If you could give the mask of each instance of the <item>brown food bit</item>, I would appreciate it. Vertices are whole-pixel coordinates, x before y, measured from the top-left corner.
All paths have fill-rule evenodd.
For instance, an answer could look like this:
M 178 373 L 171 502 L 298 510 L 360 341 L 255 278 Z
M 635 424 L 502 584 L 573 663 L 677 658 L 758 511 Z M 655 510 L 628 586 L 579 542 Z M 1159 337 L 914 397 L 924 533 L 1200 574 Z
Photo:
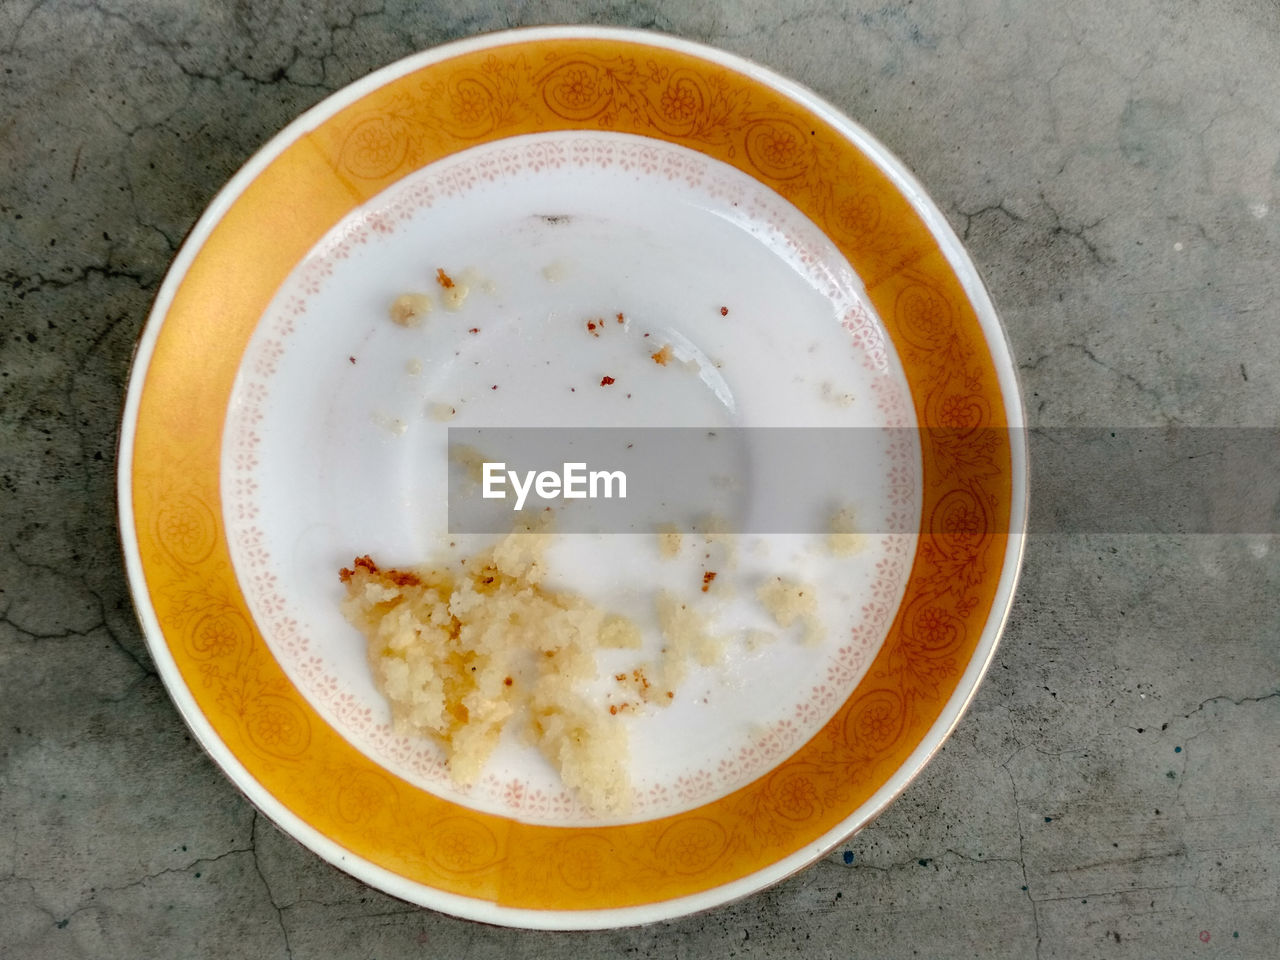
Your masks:
M 721 306 L 720 313 L 722 317 L 728 315 L 729 311 L 727 306 Z
M 616 319 L 619 324 L 624 324 L 625 322 L 624 313 L 620 312 L 616 314 Z
M 378 567 L 368 554 L 364 556 L 355 558 L 353 562 L 354 569 L 342 568 L 339 573 L 340 581 L 344 583 L 348 582 L 357 571 L 362 569 L 371 574 L 376 574 L 378 571 Z
M 498 388 L 498 385 L 494 384 L 491 388 L 491 390 L 495 390 L 495 392 Z
M 385 577 L 393 582 L 396 586 L 416 586 L 421 584 L 421 580 L 416 574 L 406 571 L 390 570 L 385 573 Z
M 513 678 L 509 676 L 504 679 L 504 684 L 509 687 L 513 685 Z
M 436 276 L 437 283 L 442 287 L 446 289 L 454 288 L 455 284 L 452 278 L 445 272 L 443 268 L 438 268 Z
M 349 362 L 354 365 L 357 362 L 355 356 L 349 356 Z
M 714 581 L 717 575 L 716 571 L 706 571 L 703 575 L 703 580 L 701 589 L 704 593 L 708 592 L 710 584 Z
M 616 715 L 618 711 L 617 705 L 610 705 L 609 709 L 610 715 Z
M 615 378 L 608 376 L 603 376 L 601 382 L 601 386 L 611 385 L 615 382 Z
M 469 329 L 469 333 L 472 334 L 477 334 L 479 333 L 479 329 L 478 327 L 474 327 Z
M 666 694 L 667 698 L 672 699 L 674 698 L 674 694 L 673 691 L 667 691 Z
M 672 358 L 672 352 L 670 344 L 666 344 L 658 351 L 651 355 L 651 359 L 657 364 L 665 366 Z

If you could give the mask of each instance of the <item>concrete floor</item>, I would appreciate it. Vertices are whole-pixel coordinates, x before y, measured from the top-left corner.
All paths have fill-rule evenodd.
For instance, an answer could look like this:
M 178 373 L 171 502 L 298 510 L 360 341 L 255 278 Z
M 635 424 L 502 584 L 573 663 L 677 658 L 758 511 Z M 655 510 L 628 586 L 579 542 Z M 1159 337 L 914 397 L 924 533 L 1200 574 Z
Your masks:
M 1007 325 L 1035 426 L 1277 426 L 1280 382 L 1280 9 L 1270 0 L 1204 4 L 1043 0 L 772 5 L 530 2 L 226 4 L 203 0 L 1 0 L 0 12 L 0 624 L 0 955 L 17 958 L 252 957 L 742 957 L 1273 958 L 1280 954 L 1280 571 L 1275 536 L 1063 534 L 1033 537 L 1008 630 L 990 674 L 952 740 L 898 803 L 834 855 L 766 893 L 704 915 L 644 928 L 588 934 L 535 934 L 485 927 L 405 905 L 336 871 L 261 818 L 190 738 L 155 673 L 131 607 L 115 535 L 113 459 L 119 407 L 134 341 L 177 245 L 213 194 L 263 140 L 324 95 L 401 56 L 444 40 L 510 25 L 586 21 L 651 27 L 741 52 L 809 85 L 863 123 L 915 171 L 968 244 Z

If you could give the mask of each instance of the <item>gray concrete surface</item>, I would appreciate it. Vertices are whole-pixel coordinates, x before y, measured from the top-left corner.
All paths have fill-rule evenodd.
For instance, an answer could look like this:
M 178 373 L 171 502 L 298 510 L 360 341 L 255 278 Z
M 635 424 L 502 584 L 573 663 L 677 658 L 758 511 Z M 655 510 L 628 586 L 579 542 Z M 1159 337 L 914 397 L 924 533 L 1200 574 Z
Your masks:
M 258 145 L 303 109 L 370 70 L 428 45 L 483 30 L 552 21 L 646 26 L 739 51 L 808 84 L 862 122 L 914 169 L 966 240 L 1006 321 L 1036 425 L 1276 425 L 1280 398 L 1280 10 L 1272 0 L 1227 0 L 1211 4 L 1039 0 L 771 5 L 640 2 L 215 2 L 211 0 L 0 0 L 0 724 L 0 957 L 124 957 L 741 957 L 1274 958 L 1280 954 L 1280 557 L 1269 536 L 1050 536 L 1031 541 L 1021 589 L 994 668 L 953 740 L 885 816 L 824 861 L 766 893 L 704 915 L 639 929 L 576 935 L 507 931 L 439 916 L 366 889 L 264 822 L 190 739 L 154 671 L 131 607 L 117 552 L 112 473 L 118 411 L 134 340 L 177 244 L 213 194 Z

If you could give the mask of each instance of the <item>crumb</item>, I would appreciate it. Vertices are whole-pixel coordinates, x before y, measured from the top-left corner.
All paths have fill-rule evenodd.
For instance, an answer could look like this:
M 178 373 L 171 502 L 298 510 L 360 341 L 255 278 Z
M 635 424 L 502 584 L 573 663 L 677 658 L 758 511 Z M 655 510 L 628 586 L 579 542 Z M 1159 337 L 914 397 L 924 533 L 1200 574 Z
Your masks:
M 702 593 L 707 593 L 712 583 L 716 579 L 717 573 L 714 571 L 706 571 L 703 575 L 701 589 Z
M 624 313 L 620 312 L 616 314 L 616 320 L 618 324 L 625 324 L 625 318 Z
M 429 416 L 434 420 L 440 422 L 444 422 L 452 419 L 456 414 L 456 407 L 446 403 L 432 403 L 428 409 Z
M 492 385 L 491 390 L 495 391 L 498 390 L 498 386 L 499 385 L 496 384 Z
M 405 368 L 407 373 L 412 376 L 416 376 L 420 374 L 423 368 L 422 361 L 418 358 L 410 358 L 406 363 Z
M 354 365 L 358 362 L 357 361 L 355 356 L 349 356 L 348 359 L 350 363 L 350 364 Z
M 378 688 L 387 698 L 397 732 L 433 737 L 444 749 L 451 778 L 460 785 L 475 783 L 507 723 L 515 721 L 559 772 L 564 783 L 592 809 L 625 813 L 632 798 L 627 769 L 628 746 L 626 728 L 604 717 L 580 690 L 594 676 L 602 632 L 617 620 L 573 594 L 550 591 L 541 585 L 542 561 L 549 539 L 546 534 L 510 534 L 488 551 L 469 559 L 460 572 L 427 566 L 410 571 L 382 570 L 366 555 L 338 574 L 348 591 L 342 613 L 365 635 L 368 657 Z M 616 710 L 631 709 L 630 699 Z
M 470 288 L 459 284 L 455 284 L 443 294 L 442 300 L 447 310 L 454 311 L 459 310 L 469 295 Z
M 615 383 L 615 378 L 608 376 L 602 377 L 600 385 L 603 386 L 611 385 Z
M 723 317 L 727 316 L 729 312 L 728 306 L 720 306 L 720 315 Z
M 453 288 L 455 284 L 454 280 L 447 274 L 443 268 L 438 268 L 436 276 L 436 281 L 442 288 L 449 289 Z
M 568 265 L 562 260 L 557 260 L 546 266 L 541 271 L 544 279 L 548 282 L 553 283 L 558 283 L 564 279 L 568 271 Z
M 468 332 L 471 334 L 478 334 L 480 331 L 478 327 L 470 328 Z
M 865 537 L 857 532 L 856 522 L 852 508 L 847 506 L 835 511 L 828 524 L 829 533 L 826 539 L 826 545 L 829 552 L 838 556 L 846 556 L 859 552 L 865 545 Z
M 600 330 L 603 326 L 603 321 L 597 319 L 585 321 L 586 328 L 593 336 L 598 337 L 600 336 Z
M 821 398 L 824 402 L 830 403 L 837 406 L 846 407 L 850 406 L 855 402 L 855 398 L 852 393 L 844 392 L 837 392 L 829 381 L 824 381 L 820 386 L 819 390 Z
M 468 480 L 477 485 L 483 481 L 483 464 L 490 459 L 477 449 L 469 445 L 450 445 L 448 455 L 450 460 L 462 466 L 466 471 Z
M 785 629 L 799 622 L 805 628 L 803 638 L 806 643 L 812 645 L 823 640 L 823 630 L 819 619 L 816 596 L 813 587 L 785 580 L 781 577 L 774 577 L 761 585 L 757 592 L 757 598 L 778 625 Z
M 658 531 L 658 543 L 660 555 L 666 558 L 672 558 L 679 554 L 682 544 L 683 535 L 674 524 L 664 524 Z
M 673 356 L 670 344 L 665 344 L 660 350 L 652 354 L 651 359 L 656 363 L 663 366 L 667 365 Z
M 395 299 L 389 309 L 390 319 L 396 324 L 403 327 L 415 327 L 421 325 L 423 318 L 434 308 L 431 298 L 423 293 L 405 293 Z
M 395 436 L 403 435 L 407 430 L 407 424 L 404 420 L 387 415 L 380 412 L 375 412 L 371 417 L 373 422 Z
M 663 674 L 668 686 L 677 685 L 684 677 L 689 659 L 693 659 L 704 666 L 711 666 L 720 661 L 724 648 L 723 641 L 711 634 L 707 617 L 663 590 L 657 597 L 657 607 L 659 626 L 664 642 Z

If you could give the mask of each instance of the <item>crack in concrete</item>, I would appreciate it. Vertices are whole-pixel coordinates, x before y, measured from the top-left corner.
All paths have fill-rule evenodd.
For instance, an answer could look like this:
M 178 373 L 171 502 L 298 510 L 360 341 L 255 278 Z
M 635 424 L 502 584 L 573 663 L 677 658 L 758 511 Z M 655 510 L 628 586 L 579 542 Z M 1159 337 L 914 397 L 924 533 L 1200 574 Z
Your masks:
M 1159 411 L 1165 418 L 1167 423 L 1173 422 L 1174 418 L 1163 411 L 1163 397 L 1156 391 L 1128 371 L 1118 369 L 1097 356 L 1086 343 L 1072 341 L 1064 344 L 1064 347 L 1077 350 L 1093 363 L 1134 386 L 1139 392 L 1155 401 Z
M 42 292 L 47 289 L 59 290 L 73 287 L 88 281 L 93 276 L 99 276 L 106 280 L 126 279 L 131 281 L 143 291 L 149 291 L 153 284 L 140 273 L 109 266 L 91 265 L 82 268 L 67 279 L 47 277 L 39 273 L 24 275 L 8 270 L 0 274 L 0 283 L 10 287 L 19 300 L 23 300 L 28 294 Z
M 987 214 L 998 213 L 1015 223 L 1025 223 L 1026 219 L 1014 213 L 1004 206 L 1003 200 L 993 204 L 989 204 L 970 212 L 959 210 L 959 215 L 964 218 L 964 225 L 961 235 L 962 241 L 968 241 L 974 220 Z
M 269 903 L 275 912 L 277 921 L 282 935 L 286 956 L 292 960 L 293 954 L 288 930 L 284 919 L 283 908 L 277 901 L 261 865 L 258 849 L 258 840 L 257 831 L 262 815 L 255 809 L 253 813 L 250 836 L 250 850 L 252 854 L 254 869 L 263 885 Z
M 31 19 L 37 11 L 41 10 L 45 5 L 46 0 L 37 0 L 27 11 L 15 27 L 12 38 L 9 44 L 3 51 L 5 54 L 10 55 L 14 53 L 16 49 L 22 33 Z
M 1032 908 L 1033 924 L 1036 937 L 1035 954 L 1036 960 L 1040 960 L 1042 941 L 1038 902 L 1031 894 L 1025 859 L 1025 836 L 1021 823 L 1021 805 L 1014 776 L 1008 766 L 1021 750 L 1015 752 L 1001 765 L 1009 779 L 1013 799 L 1018 830 L 1018 862 L 1020 866 L 1023 880 L 1023 889 Z
M 1259 703 L 1280 697 L 1280 689 L 1267 694 L 1254 697 L 1245 697 L 1237 699 L 1222 695 L 1209 698 L 1200 702 L 1194 710 L 1182 717 L 1187 720 L 1210 704 L 1218 702 L 1226 702 L 1238 707 L 1248 703 Z

